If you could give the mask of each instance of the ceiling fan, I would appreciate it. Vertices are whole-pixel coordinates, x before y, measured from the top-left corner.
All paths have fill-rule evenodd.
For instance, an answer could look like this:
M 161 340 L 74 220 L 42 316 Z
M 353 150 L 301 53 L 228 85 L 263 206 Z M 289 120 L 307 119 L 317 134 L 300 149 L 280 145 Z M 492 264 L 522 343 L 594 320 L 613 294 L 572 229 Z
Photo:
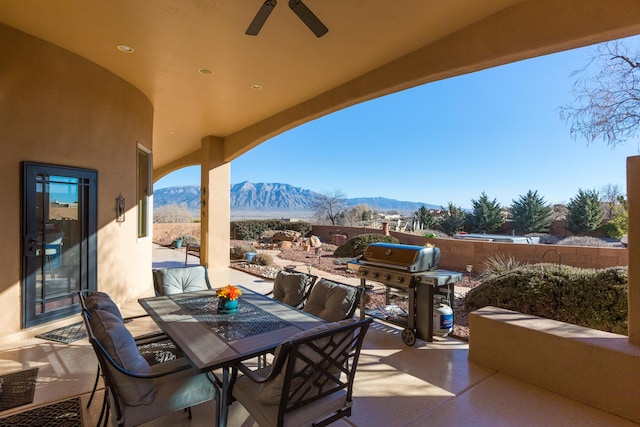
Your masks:
M 320 37 L 327 33 L 328 29 L 306 5 L 300 0 L 289 0 L 289 7 L 316 36 Z M 266 0 L 261 7 L 247 29 L 245 34 L 249 35 L 256 36 L 277 4 L 277 0 Z

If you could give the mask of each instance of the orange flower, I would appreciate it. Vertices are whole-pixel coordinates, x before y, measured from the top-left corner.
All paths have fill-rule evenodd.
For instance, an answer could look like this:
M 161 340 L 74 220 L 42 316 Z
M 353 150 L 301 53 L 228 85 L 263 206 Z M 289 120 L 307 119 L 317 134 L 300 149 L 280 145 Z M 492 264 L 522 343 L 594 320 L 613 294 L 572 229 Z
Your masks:
M 216 293 L 218 298 L 225 298 L 232 301 L 237 299 L 241 294 L 242 296 L 242 291 L 238 288 L 234 286 L 230 285 L 225 286 L 225 287 L 217 289 Z

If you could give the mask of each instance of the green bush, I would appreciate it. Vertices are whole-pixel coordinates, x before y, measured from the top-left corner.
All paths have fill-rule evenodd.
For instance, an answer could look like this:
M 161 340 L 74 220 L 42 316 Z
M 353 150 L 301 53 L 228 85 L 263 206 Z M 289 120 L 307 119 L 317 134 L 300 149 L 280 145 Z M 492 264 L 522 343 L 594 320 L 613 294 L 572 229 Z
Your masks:
M 268 230 L 293 230 L 301 233 L 302 236 L 306 236 L 311 231 L 312 227 L 310 223 L 301 221 L 297 222 L 290 222 L 274 219 L 269 219 L 267 220 L 255 220 L 233 221 L 230 222 L 230 235 L 232 239 L 239 240 L 258 240 L 263 233 Z
M 489 305 L 600 330 L 626 335 L 628 322 L 627 303 L 628 276 L 627 269 L 622 267 L 599 270 L 578 268 L 554 264 L 545 263 L 520 266 L 485 281 L 482 285 L 469 291 L 464 299 L 464 310 L 472 311 Z
M 244 244 L 240 245 L 236 245 L 230 249 L 230 258 L 233 260 L 237 260 L 244 259 L 246 258 L 246 254 L 251 252 L 255 252 L 255 248 L 252 245 L 248 244 Z
M 251 264 L 266 266 L 269 266 L 273 264 L 273 258 L 270 254 L 262 253 L 257 253 L 253 258 L 251 261 Z
M 369 244 L 378 242 L 391 243 L 399 243 L 398 239 L 392 236 L 388 236 L 381 234 L 374 233 L 370 234 L 364 234 L 356 236 L 343 245 L 338 247 L 334 252 L 334 256 L 339 258 L 344 257 L 356 257 L 363 254 L 366 248 Z

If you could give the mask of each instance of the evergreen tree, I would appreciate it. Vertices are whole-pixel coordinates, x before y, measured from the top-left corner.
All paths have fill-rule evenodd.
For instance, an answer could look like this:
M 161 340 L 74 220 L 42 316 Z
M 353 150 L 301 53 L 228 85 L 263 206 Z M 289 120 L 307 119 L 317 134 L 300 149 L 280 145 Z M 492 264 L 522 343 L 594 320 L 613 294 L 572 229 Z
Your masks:
M 567 207 L 568 211 L 566 220 L 568 229 L 573 233 L 579 235 L 584 235 L 598 228 L 606 214 L 601 204 L 597 190 L 585 190 L 579 189 L 578 193 L 575 198 L 571 199 Z
M 415 212 L 414 215 L 418 223 L 422 229 L 431 229 L 437 224 L 437 220 L 434 214 L 428 209 L 424 206 L 421 206 L 418 211 Z
M 496 199 L 490 201 L 485 192 L 483 192 L 478 200 L 472 200 L 473 208 L 471 213 L 466 216 L 466 225 L 469 231 L 477 233 L 491 233 L 497 231 L 505 221 L 501 208 Z
M 446 212 L 440 222 L 439 225 L 442 230 L 449 235 L 453 235 L 463 230 L 466 218 L 466 214 L 462 208 L 456 206 L 451 202 L 449 202 Z
M 515 231 L 523 233 L 544 232 L 548 232 L 553 220 L 553 212 L 551 207 L 545 203 L 544 198 L 538 195 L 537 191 L 533 191 L 529 190 L 526 194 L 521 196 L 518 200 L 514 200 L 510 208 L 513 227 Z

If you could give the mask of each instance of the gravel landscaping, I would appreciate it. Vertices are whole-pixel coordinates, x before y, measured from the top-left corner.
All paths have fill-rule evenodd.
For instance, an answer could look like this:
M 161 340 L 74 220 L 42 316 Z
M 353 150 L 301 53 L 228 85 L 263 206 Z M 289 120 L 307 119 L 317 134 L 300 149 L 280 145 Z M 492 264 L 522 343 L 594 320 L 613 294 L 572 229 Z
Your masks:
M 290 249 L 275 251 L 268 251 L 275 257 L 300 264 L 310 265 L 316 269 L 347 278 L 358 278 L 353 271 L 347 269 L 342 260 L 333 256 L 334 247 L 324 245 L 319 257 L 312 251 L 305 251 L 300 247 L 294 246 Z M 465 340 L 469 339 L 468 315 L 462 307 L 463 295 L 471 288 L 478 286 L 480 282 L 473 277 L 469 278 L 465 271 L 465 278 L 456 288 L 454 304 L 454 329 L 450 335 Z M 281 261 L 271 266 L 260 266 L 240 261 L 232 263 L 232 267 L 261 277 L 273 279 L 283 267 Z M 384 304 L 384 295 L 378 291 L 371 304 Z M 231 246 L 248 243 L 243 241 L 231 241 Z M 403 302 L 398 299 L 393 302 L 402 307 Z M 298 270 L 303 270 L 299 266 Z

